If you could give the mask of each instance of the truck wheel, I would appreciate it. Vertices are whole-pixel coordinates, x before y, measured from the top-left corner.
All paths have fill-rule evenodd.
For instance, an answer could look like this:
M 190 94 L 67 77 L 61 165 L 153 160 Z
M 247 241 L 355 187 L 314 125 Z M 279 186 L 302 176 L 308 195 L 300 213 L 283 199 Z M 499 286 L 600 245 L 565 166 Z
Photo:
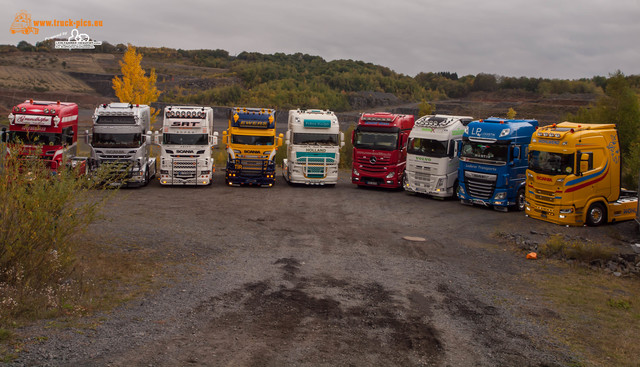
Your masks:
M 145 172 L 145 177 L 144 181 L 143 186 L 147 186 L 150 180 L 149 169 L 147 166 L 147 170 Z
M 519 211 L 524 211 L 525 209 L 525 192 L 522 188 L 518 190 L 516 197 L 516 209 Z
M 598 226 L 606 222 L 606 213 L 605 208 L 602 203 L 597 202 L 592 204 L 589 208 L 587 212 L 586 221 L 587 225 L 592 226 Z

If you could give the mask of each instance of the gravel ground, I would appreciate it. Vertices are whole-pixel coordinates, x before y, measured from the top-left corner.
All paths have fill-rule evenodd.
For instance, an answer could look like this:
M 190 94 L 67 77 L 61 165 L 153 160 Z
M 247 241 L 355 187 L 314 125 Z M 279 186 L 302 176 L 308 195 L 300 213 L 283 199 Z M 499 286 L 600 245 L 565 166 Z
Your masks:
M 89 235 L 112 236 L 114 247 L 132 243 L 167 256 L 181 255 L 182 260 L 173 266 L 168 285 L 106 313 L 88 317 L 86 321 L 99 320 L 96 329 L 47 328 L 45 322 L 17 331 L 28 340 L 22 353 L 10 366 L 284 366 L 369 366 L 374 365 L 431 366 L 550 366 L 570 364 L 576 358 L 539 326 L 528 320 L 526 314 L 558 317 L 553 310 L 517 281 L 539 265 L 501 243 L 496 233 L 531 233 L 540 240 L 552 233 L 608 239 L 630 236 L 636 227 L 629 223 L 597 228 L 565 228 L 526 218 L 521 212 L 506 213 L 387 190 L 359 189 L 350 183 L 349 171 L 343 171 L 336 187 L 289 186 L 281 179 L 273 188 L 225 187 L 223 172 L 217 172 L 211 187 L 162 187 L 155 181 L 146 188 L 119 191 L 117 198 L 104 209 L 105 218 L 90 228 Z M 406 241 L 403 236 L 424 237 L 426 242 Z

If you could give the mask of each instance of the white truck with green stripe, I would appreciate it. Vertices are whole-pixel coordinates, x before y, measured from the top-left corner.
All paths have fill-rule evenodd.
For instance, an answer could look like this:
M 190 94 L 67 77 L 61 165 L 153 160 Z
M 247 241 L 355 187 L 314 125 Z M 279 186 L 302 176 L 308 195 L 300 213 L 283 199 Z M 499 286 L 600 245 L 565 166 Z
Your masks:
M 298 110 L 289 110 L 288 129 L 286 133 L 287 156 L 283 161 L 283 175 L 287 182 L 311 185 L 336 185 L 338 178 L 338 168 L 340 157 L 339 149 L 344 145 L 344 136 L 340 129 L 338 119 L 332 111 L 324 110 Z
M 457 142 L 461 140 L 467 124 L 474 118 L 466 116 L 428 115 L 417 119 L 408 139 L 406 166 L 403 185 L 406 191 L 425 194 L 441 198 L 456 196 L 458 187 L 458 171 Z

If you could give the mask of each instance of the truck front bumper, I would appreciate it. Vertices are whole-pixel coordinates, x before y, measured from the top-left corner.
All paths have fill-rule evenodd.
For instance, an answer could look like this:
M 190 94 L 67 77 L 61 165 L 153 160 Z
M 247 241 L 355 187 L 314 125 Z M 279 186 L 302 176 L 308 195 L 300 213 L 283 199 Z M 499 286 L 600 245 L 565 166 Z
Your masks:
M 527 199 L 525 202 L 525 214 L 529 217 L 560 225 L 573 226 L 580 226 L 584 225 L 584 219 L 583 221 L 584 214 L 581 210 L 579 211 L 571 206 L 563 207 L 546 205 Z

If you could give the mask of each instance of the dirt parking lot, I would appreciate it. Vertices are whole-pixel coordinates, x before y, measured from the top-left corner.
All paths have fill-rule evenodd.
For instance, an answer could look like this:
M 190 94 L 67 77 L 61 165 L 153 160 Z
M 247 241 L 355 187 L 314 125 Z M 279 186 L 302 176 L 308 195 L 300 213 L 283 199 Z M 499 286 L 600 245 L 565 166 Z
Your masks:
M 273 188 L 226 187 L 220 167 L 210 187 L 162 187 L 155 181 L 145 188 L 121 190 L 104 210 L 105 218 L 91 227 L 88 235 L 108 238 L 112 246 L 142 248 L 179 259 L 171 267 L 167 285 L 104 314 L 89 317 L 100 322 L 94 329 L 48 328 L 43 323 L 21 331 L 26 335 L 45 337 L 46 341 L 26 345 L 23 353 L 11 365 L 78 366 L 391 366 L 550 366 L 571 364 L 575 357 L 551 336 L 547 329 L 531 321 L 527 315 L 557 316 L 533 290 L 523 287 L 521 280 L 540 265 L 524 259 L 524 254 L 503 244 L 496 232 L 533 234 L 545 236 L 558 232 L 578 237 L 610 239 L 636 229 L 631 223 L 597 228 L 565 228 L 533 220 L 518 212 L 503 213 L 484 208 L 464 206 L 455 201 L 441 201 L 397 191 L 357 188 L 350 183 L 349 171 L 341 171 L 341 181 L 334 187 L 288 186 L 281 178 Z M 403 236 L 424 237 L 426 242 L 406 241 Z

